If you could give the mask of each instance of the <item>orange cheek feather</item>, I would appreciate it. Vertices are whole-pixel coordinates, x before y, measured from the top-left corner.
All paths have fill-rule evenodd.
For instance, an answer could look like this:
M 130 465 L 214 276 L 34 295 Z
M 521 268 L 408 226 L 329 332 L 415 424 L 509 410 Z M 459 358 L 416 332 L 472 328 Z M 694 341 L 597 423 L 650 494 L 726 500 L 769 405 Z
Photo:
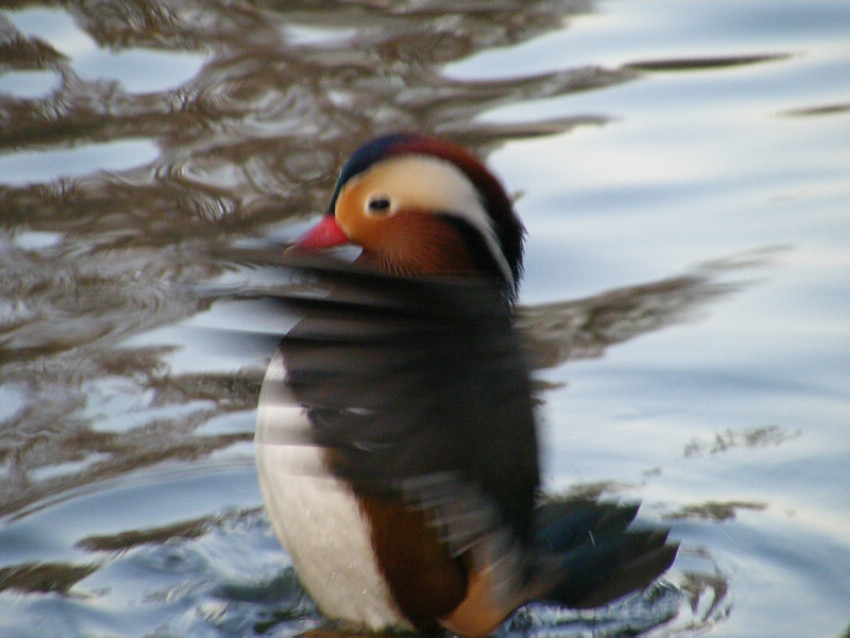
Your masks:
M 453 275 L 470 274 L 476 272 L 476 265 L 459 233 L 441 218 L 429 212 L 400 211 L 391 216 L 371 218 L 355 214 L 346 206 L 341 206 L 337 211 L 338 220 L 354 242 L 363 248 L 365 258 L 389 271 L 419 275 Z
M 431 213 L 425 212 L 400 212 L 392 218 L 392 233 L 396 259 L 403 260 L 413 272 L 423 274 L 446 275 L 457 275 L 472 274 L 476 272 L 477 266 L 466 244 L 457 229 L 445 220 Z

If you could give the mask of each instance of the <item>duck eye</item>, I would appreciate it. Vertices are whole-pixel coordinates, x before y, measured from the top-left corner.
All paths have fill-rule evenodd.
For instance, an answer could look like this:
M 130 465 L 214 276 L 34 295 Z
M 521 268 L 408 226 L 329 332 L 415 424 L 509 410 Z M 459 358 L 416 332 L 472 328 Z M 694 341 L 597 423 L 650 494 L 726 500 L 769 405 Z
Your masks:
M 367 203 L 368 213 L 375 215 L 385 215 L 389 213 L 391 209 L 391 199 L 387 196 L 382 194 L 380 195 L 371 195 Z

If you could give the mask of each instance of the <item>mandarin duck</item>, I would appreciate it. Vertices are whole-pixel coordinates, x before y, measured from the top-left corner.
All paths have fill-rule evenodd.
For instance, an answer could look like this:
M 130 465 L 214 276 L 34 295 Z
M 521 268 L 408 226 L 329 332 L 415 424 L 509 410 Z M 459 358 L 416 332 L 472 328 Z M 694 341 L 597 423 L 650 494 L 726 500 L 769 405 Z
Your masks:
M 524 230 L 501 184 L 475 156 L 452 142 L 415 134 L 394 134 L 361 146 L 343 167 L 324 218 L 289 250 L 285 260 L 294 275 L 283 301 L 301 319 L 283 339 L 268 368 L 260 395 L 256 441 L 258 475 L 267 514 L 304 587 L 326 617 L 356 628 L 378 631 L 445 630 L 468 636 L 486 635 L 526 602 L 540 600 L 580 608 L 598 606 L 649 584 L 669 567 L 677 552 L 664 529 L 630 529 L 638 506 L 585 500 L 547 501 L 540 493 L 538 445 L 529 368 L 511 319 L 520 275 Z M 361 250 L 354 262 L 329 258 L 323 248 L 353 243 Z

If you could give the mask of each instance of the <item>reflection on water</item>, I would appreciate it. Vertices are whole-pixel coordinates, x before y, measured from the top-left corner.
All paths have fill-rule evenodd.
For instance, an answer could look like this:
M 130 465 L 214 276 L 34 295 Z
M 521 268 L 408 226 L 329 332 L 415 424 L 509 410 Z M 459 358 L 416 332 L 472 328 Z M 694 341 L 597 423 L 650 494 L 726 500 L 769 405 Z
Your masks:
M 19 185 L 82 176 L 101 170 L 120 170 L 146 164 L 155 159 L 158 153 L 154 145 L 148 142 L 121 141 L 62 150 L 24 152 L 0 158 L 0 172 L 5 183 Z
M 724 432 L 715 434 L 713 438 L 708 441 L 700 441 L 694 440 L 685 447 L 684 455 L 688 456 L 703 453 L 713 454 L 726 451 L 738 446 L 746 446 L 755 447 L 780 444 L 800 436 L 800 430 L 792 433 L 787 432 L 777 425 L 746 428 L 743 432 L 736 432 L 728 429 Z
M 0 622 L 3 635 L 292 635 L 319 622 L 265 521 L 251 463 L 255 399 L 278 319 L 262 307 L 261 297 L 279 285 L 274 270 L 239 257 L 242 247 L 280 245 L 326 205 L 340 162 L 366 139 L 389 130 L 412 129 L 448 135 L 495 161 L 529 227 L 527 300 L 516 317 L 536 365 L 552 491 L 643 498 L 646 515 L 670 520 L 683 547 L 670 578 L 648 592 L 588 616 L 534 605 L 515 616 L 501 633 L 563 635 L 726 631 L 735 635 L 839 634 L 847 625 L 850 514 L 839 495 L 846 481 L 846 336 L 848 90 L 846 85 L 848 9 L 841 0 L 671 3 L 559 1 L 456 5 L 444 2 L 198 3 L 144 1 L 57 4 L 7 3 L 0 20 L 0 510 Z
M 687 320 L 699 306 L 737 289 L 739 285 L 717 281 L 711 274 L 712 267 L 704 271 L 611 291 L 589 298 L 529 306 L 520 306 L 517 321 L 518 327 L 526 333 L 526 341 L 532 365 L 537 368 L 553 367 L 571 359 L 601 357 L 608 347 L 669 325 Z

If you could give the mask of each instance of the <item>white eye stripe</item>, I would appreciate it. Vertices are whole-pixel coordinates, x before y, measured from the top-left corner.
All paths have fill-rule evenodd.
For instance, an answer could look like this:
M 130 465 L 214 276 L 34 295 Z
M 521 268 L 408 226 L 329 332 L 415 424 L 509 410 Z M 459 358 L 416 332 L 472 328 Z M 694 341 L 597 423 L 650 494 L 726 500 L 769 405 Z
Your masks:
M 445 206 L 434 208 L 435 211 L 461 219 L 479 232 L 509 285 L 513 287 L 515 282 L 511 268 L 506 259 L 492 218 L 485 208 L 479 191 L 462 171 L 449 161 L 429 156 L 420 156 L 413 158 L 426 161 L 433 166 L 435 173 L 443 175 L 444 179 L 435 183 L 441 184 L 447 196 L 447 200 Z M 422 181 L 424 184 L 427 178 L 423 173 Z

